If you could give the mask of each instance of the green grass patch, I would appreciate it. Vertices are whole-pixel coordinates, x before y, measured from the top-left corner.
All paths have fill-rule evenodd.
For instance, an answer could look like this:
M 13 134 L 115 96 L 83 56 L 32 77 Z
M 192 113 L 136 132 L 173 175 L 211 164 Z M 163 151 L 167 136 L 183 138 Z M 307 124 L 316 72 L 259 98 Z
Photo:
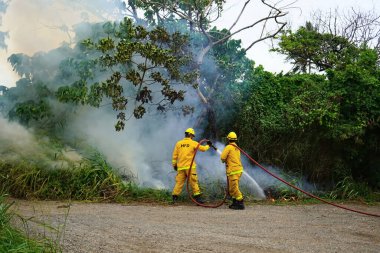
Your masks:
M 84 161 L 79 165 L 74 165 L 68 168 L 56 168 L 54 169 L 42 167 L 27 162 L 11 163 L 0 160 L 0 191 L 7 192 L 12 196 L 18 198 L 52 200 L 68 200 L 109 201 L 123 202 L 124 201 L 138 201 L 165 202 L 171 199 L 170 191 L 145 188 L 141 188 L 131 180 L 127 181 L 113 168 L 107 162 L 100 154 L 96 153 Z
M 135 201 L 142 202 L 146 202 L 167 203 L 171 201 L 171 192 L 166 189 L 161 190 L 148 188 L 142 188 L 135 183 L 132 178 L 121 175 L 109 164 L 101 154 L 96 152 L 88 158 L 84 160 L 79 164 L 68 167 L 56 168 L 53 169 L 39 166 L 35 164 L 26 162 L 10 162 L 0 161 L 0 192 L 7 192 L 12 196 L 17 198 L 51 200 L 73 200 L 123 202 Z M 375 203 L 380 201 L 380 194 L 372 191 L 367 185 L 356 183 L 350 178 L 346 178 L 337 184 L 335 188 L 329 192 L 319 192 L 314 194 L 324 199 L 331 201 L 357 201 L 368 204 Z M 317 203 L 320 201 L 309 198 L 302 193 L 284 185 L 285 186 L 274 188 L 272 201 L 268 201 L 269 204 L 285 204 L 294 202 Z M 209 202 L 220 201 L 224 196 L 224 182 L 210 182 L 206 181 L 200 183 L 204 199 Z M 255 197 L 246 194 L 243 186 L 242 191 L 247 201 L 253 201 Z M 185 188 L 179 201 L 187 201 L 188 199 Z M 296 180 L 291 183 L 297 184 Z
M 43 239 L 39 240 L 26 237 L 24 233 L 20 230 L 13 227 L 10 222 L 14 215 L 10 210 L 12 203 L 8 203 L 5 199 L 4 195 L 0 194 L 0 252 L 9 252 L 26 253 L 49 252 L 60 252 L 60 249 L 53 243 L 48 239 Z

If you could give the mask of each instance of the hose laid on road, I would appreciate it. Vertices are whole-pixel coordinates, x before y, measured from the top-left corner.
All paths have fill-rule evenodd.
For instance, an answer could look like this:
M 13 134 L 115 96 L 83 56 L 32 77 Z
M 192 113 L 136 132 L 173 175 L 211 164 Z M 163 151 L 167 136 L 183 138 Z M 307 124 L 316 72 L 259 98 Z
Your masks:
M 308 196 L 313 198 L 330 205 L 346 210 L 354 212 L 365 215 L 376 217 L 380 217 L 380 214 L 375 214 L 353 209 L 351 208 L 336 204 L 325 200 L 315 195 L 305 191 L 298 187 L 288 182 L 274 174 L 260 164 L 246 153 L 246 152 L 236 145 L 232 144 L 229 144 L 237 148 L 250 160 L 261 169 L 273 177 L 287 185 L 303 193 Z M 189 192 L 189 176 L 187 179 L 187 190 L 192 201 L 198 205 L 201 206 L 207 207 L 211 207 L 213 208 L 221 206 L 224 202 L 226 200 L 227 194 L 228 185 L 227 186 L 226 193 L 224 198 L 222 202 L 221 202 L 216 205 L 208 205 L 199 203 L 193 198 Z M 192 165 L 199 147 L 199 145 L 208 140 L 204 140 L 200 141 L 195 151 L 190 167 L 189 171 L 189 175 L 191 175 L 190 172 L 191 174 Z M 228 179 L 227 182 L 228 183 Z
M 340 205 L 327 201 L 317 196 L 305 191 L 298 187 L 294 185 L 293 185 L 281 178 L 272 173 L 256 161 L 246 153 L 246 152 L 236 145 L 230 144 L 237 148 L 249 159 L 260 168 L 273 177 L 284 183 L 289 186 L 313 198 L 325 203 L 339 208 L 358 213 L 370 216 L 376 217 L 380 217 L 380 215 L 378 214 L 370 213 L 362 211 L 357 210 Z

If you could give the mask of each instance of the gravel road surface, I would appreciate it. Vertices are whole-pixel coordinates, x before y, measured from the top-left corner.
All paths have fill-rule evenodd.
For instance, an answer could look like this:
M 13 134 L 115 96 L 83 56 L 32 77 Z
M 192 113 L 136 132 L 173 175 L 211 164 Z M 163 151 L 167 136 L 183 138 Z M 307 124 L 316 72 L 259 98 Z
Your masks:
M 96 253 L 139 252 L 268 252 L 370 252 L 380 252 L 380 218 L 372 217 L 350 212 L 324 204 L 304 205 L 285 205 L 287 206 L 249 204 L 244 211 L 230 210 L 226 205 L 216 209 L 209 209 L 187 204 L 178 204 L 174 206 L 134 204 L 83 203 L 76 202 L 69 204 L 65 202 L 45 201 L 27 201 L 17 200 L 13 208 L 18 214 L 33 221 L 41 221 L 60 230 L 51 232 L 46 226 L 41 226 L 34 222 L 29 222 L 28 230 L 30 234 L 48 234 L 56 241 L 60 241 L 64 252 Z M 348 205 L 359 210 L 380 214 L 380 206 Z M 21 222 L 16 218 L 14 222 L 21 226 Z

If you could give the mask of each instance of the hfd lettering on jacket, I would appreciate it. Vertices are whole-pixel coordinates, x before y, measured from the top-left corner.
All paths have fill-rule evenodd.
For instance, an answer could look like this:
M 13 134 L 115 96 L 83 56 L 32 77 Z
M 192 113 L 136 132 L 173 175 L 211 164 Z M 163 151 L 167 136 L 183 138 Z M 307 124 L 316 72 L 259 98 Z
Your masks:
M 194 169 L 194 173 L 196 168 L 196 164 L 193 160 L 195 152 L 198 146 L 198 150 L 202 152 L 206 151 L 210 148 L 209 147 L 208 145 L 202 146 L 204 145 L 199 145 L 199 143 L 191 139 L 192 138 L 185 137 L 185 138 L 177 142 L 173 151 L 172 162 L 173 166 L 177 166 L 179 171 L 180 170 L 189 169 L 192 162 L 193 161 L 192 169 Z

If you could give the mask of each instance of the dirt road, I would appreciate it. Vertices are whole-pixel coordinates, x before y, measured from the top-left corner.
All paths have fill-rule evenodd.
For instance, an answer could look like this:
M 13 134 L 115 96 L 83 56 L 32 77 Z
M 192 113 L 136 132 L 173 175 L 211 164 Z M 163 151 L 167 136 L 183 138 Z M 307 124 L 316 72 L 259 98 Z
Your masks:
M 319 252 L 380 252 L 380 218 L 372 217 L 353 213 L 323 204 L 291 206 L 257 205 L 248 205 L 246 210 L 240 211 L 231 210 L 224 206 L 217 209 L 210 209 L 189 205 L 164 206 L 160 205 L 141 205 L 74 203 L 68 208 L 67 203 L 50 201 L 38 201 L 34 202 L 17 200 L 14 206 L 14 210 L 25 217 L 41 221 L 60 229 L 60 232 L 53 232 L 52 237 L 63 236 L 62 243 L 65 252 L 182 252 Z M 363 205 L 352 206 L 363 211 L 380 213 L 380 206 L 367 207 Z M 47 227 L 30 223 L 30 231 L 42 233 L 48 233 Z

